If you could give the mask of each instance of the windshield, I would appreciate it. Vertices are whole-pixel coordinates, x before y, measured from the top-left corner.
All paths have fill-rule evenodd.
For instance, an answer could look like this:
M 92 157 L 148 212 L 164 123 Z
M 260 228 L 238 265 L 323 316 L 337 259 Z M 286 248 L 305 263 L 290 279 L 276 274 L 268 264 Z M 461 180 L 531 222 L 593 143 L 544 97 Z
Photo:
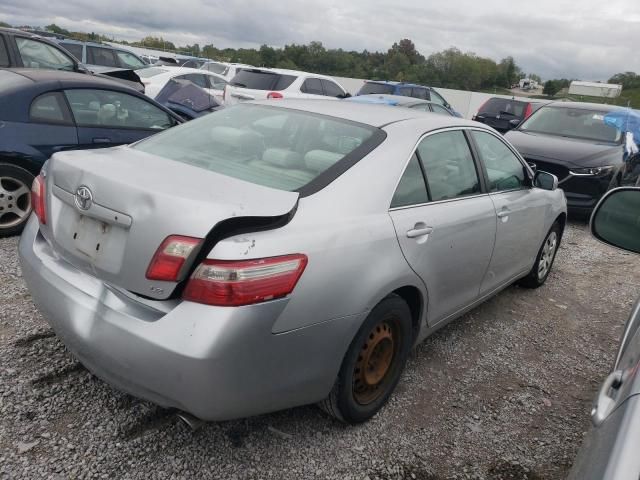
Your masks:
M 307 184 L 369 140 L 376 131 L 374 127 L 306 112 L 275 107 L 245 104 L 232 107 L 209 114 L 197 120 L 169 130 L 164 134 L 154 136 L 135 144 L 132 148 L 264 186 L 289 191 L 297 190 Z
M 393 85 L 376 83 L 370 82 L 366 82 L 357 95 L 376 94 L 393 94 L 395 88 Z
M 227 65 L 215 62 L 206 62 L 201 68 L 217 74 L 225 75 L 229 69 Z
M 603 142 L 616 143 L 621 142 L 621 133 L 616 129 L 604 123 L 604 117 L 608 112 L 589 109 L 547 106 L 540 109 L 522 124 L 519 130 L 540 133 L 557 136 L 585 139 Z

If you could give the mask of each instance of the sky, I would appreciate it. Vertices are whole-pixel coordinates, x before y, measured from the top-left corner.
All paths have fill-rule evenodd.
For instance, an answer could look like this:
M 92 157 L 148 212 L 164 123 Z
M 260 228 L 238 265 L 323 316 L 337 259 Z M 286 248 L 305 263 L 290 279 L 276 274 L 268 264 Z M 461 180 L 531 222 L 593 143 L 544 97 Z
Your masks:
M 256 47 L 263 44 L 279 47 L 292 43 L 322 42 L 325 47 L 352 50 L 384 51 L 402 38 L 410 38 L 424 57 L 452 46 L 497 60 L 511 55 L 525 72 L 537 74 L 544 78 L 575 78 L 583 80 L 606 80 L 616 73 L 626 71 L 640 72 L 640 2 L 636 0 L 540 0 L 523 2 L 487 0 L 403 0 L 325 0 L 321 1 L 295 0 L 136 0 L 3 0 L 0 4 L 0 20 L 11 24 L 43 26 L 54 23 L 66 29 L 111 35 L 117 39 L 138 40 L 147 35 L 161 36 L 177 45 L 213 43 L 218 48 Z

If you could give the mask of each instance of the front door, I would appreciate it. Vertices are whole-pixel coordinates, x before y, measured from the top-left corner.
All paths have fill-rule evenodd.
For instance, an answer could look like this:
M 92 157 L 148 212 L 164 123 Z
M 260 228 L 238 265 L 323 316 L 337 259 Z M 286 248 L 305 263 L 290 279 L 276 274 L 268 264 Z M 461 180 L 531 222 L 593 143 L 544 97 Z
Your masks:
M 493 203 L 488 194 L 483 193 L 477 169 L 464 133 L 460 129 L 431 135 L 422 140 L 402 177 L 393 200 L 390 211 L 400 246 L 407 261 L 424 282 L 428 292 L 428 322 L 432 325 L 452 315 L 471 304 L 478 298 L 480 286 L 487 270 L 493 250 L 496 226 L 496 216 Z
M 174 125 L 175 122 L 171 116 L 151 103 L 139 97 L 118 91 L 95 89 L 69 89 L 64 92 L 69 103 L 78 128 L 78 139 L 80 148 L 99 148 L 132 143 Z
M 546 235 L 545 226 L 545 216 L 548 203 L 545 191 L 532 187 L 527 167 L 499 136 L 485 131 L 473 130 L 471 135 L 486 172 L 490 197 L 494 204 L 497 217 L 496 242 L 492 260 L 481 290 L 483 294 L 500 287 L 529 271 L 533 264 L 543 239 Z

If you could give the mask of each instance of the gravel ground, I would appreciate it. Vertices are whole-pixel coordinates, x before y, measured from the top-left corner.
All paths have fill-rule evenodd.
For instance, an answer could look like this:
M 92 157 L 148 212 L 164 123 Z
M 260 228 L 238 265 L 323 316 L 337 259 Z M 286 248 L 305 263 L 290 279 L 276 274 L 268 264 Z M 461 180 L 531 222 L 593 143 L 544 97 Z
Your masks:
M 193 433 L 170 412 L 116 391 L 88 373 L 60 344 L 34 306 L 22 280 L 16 256 L 17 238 L 0 240 L 0 478 L 226 478 L 425 479 L 564 479 L 589 424 L 588 411 L 595 391 L 611 364 L 624 321 L 636 296 L 640 294 L 640 259 L 594 242 L 583 223 L 569 225 L 553 271 L 546 285 L 534 291 L 512 287 L 434 335 L 414 351 L 395 396 L 380 414 L 365 425 L 350 427 L 336 423 L 312 406 L 247 419 L 207 425 Z

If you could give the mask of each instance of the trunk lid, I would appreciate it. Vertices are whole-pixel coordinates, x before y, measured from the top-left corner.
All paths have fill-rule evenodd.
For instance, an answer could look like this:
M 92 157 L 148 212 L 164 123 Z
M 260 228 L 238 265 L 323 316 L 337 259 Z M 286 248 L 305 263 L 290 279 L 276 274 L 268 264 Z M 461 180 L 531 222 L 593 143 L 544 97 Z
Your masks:
M 59 255 L 70 263 L 110 284 L 151 298 L 164 299 L 170 296 L 177 283 L 147 280 L 146 273 L 150 261 L 163 240 L 171 234 L 203 238 L 221 221 L 234 217 L 279 217 L 292 211 L 297 203 L 299 193 L 278 190 L 258 185 L 126 147 L 108 149 L 57 153 L 49 161 L 47 171 L 47 198 L 48 218 L 47 225 L 42 226 L 43 233 Z
M 239 87 L 228 84 L 226 87 L 224 95 L 224 103 L 227 105 L 233 105 L 243 101 L 262 100 L 267 99 L 267 94 L 270 93 L 266 90 L 251 89 Z

